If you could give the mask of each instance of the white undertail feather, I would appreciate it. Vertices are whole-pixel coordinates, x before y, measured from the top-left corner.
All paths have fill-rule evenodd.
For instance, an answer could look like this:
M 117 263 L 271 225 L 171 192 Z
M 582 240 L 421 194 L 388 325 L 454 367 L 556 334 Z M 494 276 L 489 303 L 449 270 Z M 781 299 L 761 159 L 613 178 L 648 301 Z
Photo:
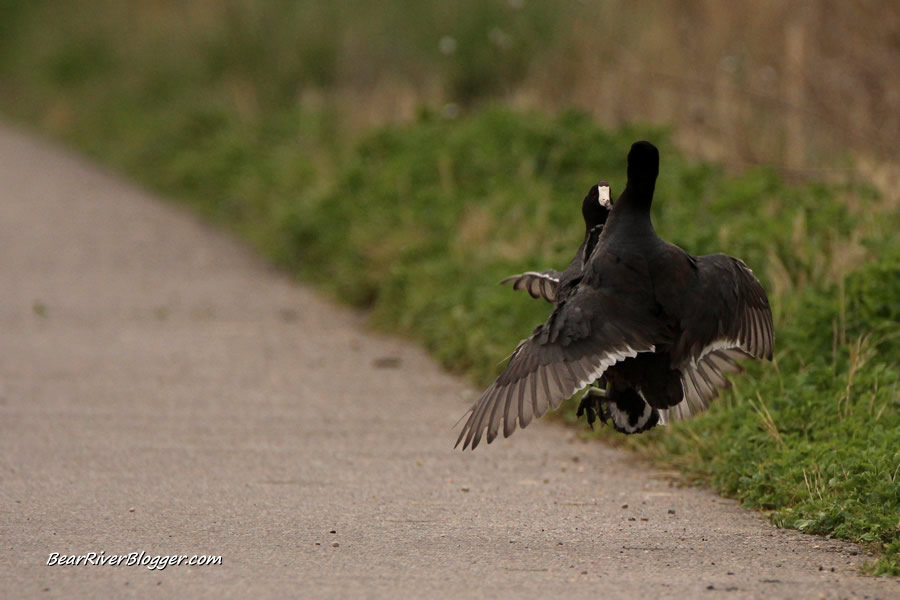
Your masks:
M 637 392 L 644 401 L 644 407 L 642 412 L 636 423 L 632 426 L 630 422 L 628 412 L 620 411 L 615 402 L 608 402 L 607 406 L 611 420 L 612 419 L 617 430 L 626 433 L 634 433 L 641 430 L 645 427 L 652 416 L 653 409 L 647 401 L 642 392 Z

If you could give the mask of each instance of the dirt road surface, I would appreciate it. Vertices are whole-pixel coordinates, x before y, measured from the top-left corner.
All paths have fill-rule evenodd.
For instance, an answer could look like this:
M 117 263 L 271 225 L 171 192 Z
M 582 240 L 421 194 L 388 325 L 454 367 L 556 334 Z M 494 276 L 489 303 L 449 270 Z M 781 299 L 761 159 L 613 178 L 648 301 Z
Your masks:
M 77 158 L 3 125 L 0 130 L 0 594 L 4 597 L 390 598 L 899 598 L 899 581 L 861 576 L 856 567 L 867 558 L 857 546 L 774 529 L 762 517 L 705 491 L 672 487 L 669 476 L 622 452 L 579 440 L 571 429 L 545 422 L 471 454 L 453 450 L 453 426 L 475 391 L 439 369 L 415 345 L 367 332 L 362 315 L 334 307 L 261 262 L 241 246 L 190 215 Z M 82 555 L 221 555 L 216 566 L 47 566 L 51 554 Z

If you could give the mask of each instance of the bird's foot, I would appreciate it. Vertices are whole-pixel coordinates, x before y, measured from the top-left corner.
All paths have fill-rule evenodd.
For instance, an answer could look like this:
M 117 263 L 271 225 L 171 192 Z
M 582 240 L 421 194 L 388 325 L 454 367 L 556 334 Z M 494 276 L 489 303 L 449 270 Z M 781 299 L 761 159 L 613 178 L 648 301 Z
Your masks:
M 577 417 L 585 416 L 588 424 L 593 431 L 593 423 L 598 420 L 605 425 L 610 417 L 605 401 L 607 395 L 606 391 L 595 387 L 590 387 L 582 398 L 578 407 L 576 414 Z

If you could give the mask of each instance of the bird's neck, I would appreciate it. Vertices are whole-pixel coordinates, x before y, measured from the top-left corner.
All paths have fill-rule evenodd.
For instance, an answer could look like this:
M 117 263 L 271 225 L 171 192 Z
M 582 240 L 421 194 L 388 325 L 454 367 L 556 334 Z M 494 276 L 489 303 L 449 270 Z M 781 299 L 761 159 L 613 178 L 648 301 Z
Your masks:
M 585 238 L 579 250 L 582 256 L 582 262 L 586 263 L 598 242 L 598 240 L 602 232 L 602 228 L 599 226 L 589 227 L 586 230 Z
M 639 184 L 629 181 L 619 198 L 615 204 L 612 216 L 620 223 L 616 226 L 629 229 L 633 234 L 635 229 L 644 229 L 653 230 L 650 216 L 654 187 L 654 183 L 644 184 Z

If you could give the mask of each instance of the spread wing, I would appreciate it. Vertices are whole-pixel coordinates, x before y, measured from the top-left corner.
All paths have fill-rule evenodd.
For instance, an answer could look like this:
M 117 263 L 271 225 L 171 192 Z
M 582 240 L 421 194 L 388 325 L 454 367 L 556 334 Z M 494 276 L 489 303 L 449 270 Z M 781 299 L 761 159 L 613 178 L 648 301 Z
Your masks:
M 548 270 L 541 272 L 537 272 L 531 271 L 509 277 L 501 281 L 501 285 L 511 283 L 514 290 L 520 290 L 525 289 L 534 298 L 542 298 L 548 302 L 555 303 L 557 298 L 557 288 L 561 274 L 554 270 Z
M 674 365 L 681 371 L 684 400 L 673 407 L 660 411 L 662 422 L 688 418 L 706 409 L 712 399 L 718 396 L 718 389 L 727 389 L 731 384 L 725 377 L 725 373 L 737 373 L 743 370 L 738 361 L 753 358 L 772 360 L 774 345 L 774 331 L 771 312 L 765 291 L 750 269 L 740 260 L 721 254 L 695 258 L 698 271 L 697 284 L 691 294 L 691 302 L 686 306 L 681 323 L 682 334 L 673 350 Z
M 501 281 L 501 285 L 511 283 L 514 290 L 526 290 L 534 298 L 541 298 L 552 304 L 558 302 L 560 287 L 567 288 L 567 284 L 580 277 L 583 267 L 598 241 L 611 208 L 608 183 L 603 182 L 592 187 L 584 201 L 586 206 L 582 210 L 585 215 L 586 223 L 596 223 L 587 230 L 585 239 L 563 273 L 551 269 L 540 272 L 530 271 L 509 277 Z
M 626 295 L 622 298 L 608 289 L 581 286 L 569 297 L 555 308 L 547 322 L 537 327 L 531 336 L 520 343 L 512 355 L 506 368 L 492 385 L 488 387 L 470 410 L 456 444 L 475 449 L 485 432 L 488 444 L 494 440 L 502 429 L 504 437 L 511 436 L 517 425 L 523 428 L 602 376 L 609 366 L 641 352 L 653 352 L 659 324 L 647 315 L 652 314 L 648 307 Z

